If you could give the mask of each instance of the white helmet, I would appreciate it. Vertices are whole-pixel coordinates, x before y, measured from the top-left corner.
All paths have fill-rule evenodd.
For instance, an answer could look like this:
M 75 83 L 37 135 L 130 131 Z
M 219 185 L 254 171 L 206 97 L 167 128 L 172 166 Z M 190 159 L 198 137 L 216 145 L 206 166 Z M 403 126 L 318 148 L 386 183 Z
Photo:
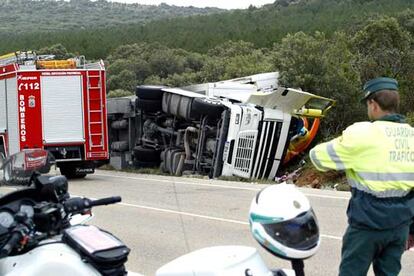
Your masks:
M 320 243 L 319 229 L 316 217 L 306 196 L 293 185 L 283 183 L 270 186 L 259 192 L 252 202 L 249 213 L 250 229 L 255 239 L 267 250 L 271 253 L 279 257 L 286 259 L 305 259 L 310 257 L 315 254 L 319 247 Z

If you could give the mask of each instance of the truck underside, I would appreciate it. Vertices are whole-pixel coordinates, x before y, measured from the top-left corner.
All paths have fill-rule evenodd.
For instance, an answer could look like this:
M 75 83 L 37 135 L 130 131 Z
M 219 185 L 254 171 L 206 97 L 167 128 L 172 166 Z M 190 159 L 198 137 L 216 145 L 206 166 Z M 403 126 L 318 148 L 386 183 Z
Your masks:
M 111 148 L 111 164 L 118 169 L 129 167 L 159 167 L 162 172 L 178 176 L 185 174 L 202 174 L 214 178 L 222 176 L 236 176 L 255 179 L 274 179 L 285 159 L 291 139 L 297 134 L 302 119 L 274 106 L 268 104 L 269 98 L 251 98 L 250 91 L 257 92 L 257 86 L 252 90 L 251 84 L 247 84 L 249 89 L 244 95 L 240 89 L 247 86 L 239 85 L 238 93 L 231 95 L 228 90 L 214 90 L 216 94 L 226 93 L 226 97 L 211 94 L 213 90 L 200 92 L 200 86 L 188 87 L 183 89 L 154 86 L 138 86 L 135 97 L 108 99 L 108 115 L 109 137 Z M 270 87 L 269 91 L 262 92 L 265 97 L 274 96 L 270 94 L 296 93 Z M 262 101 L 258 104 L 250 103 L 249 101 Z M 285 105 L 290 105 L 287 100 Z

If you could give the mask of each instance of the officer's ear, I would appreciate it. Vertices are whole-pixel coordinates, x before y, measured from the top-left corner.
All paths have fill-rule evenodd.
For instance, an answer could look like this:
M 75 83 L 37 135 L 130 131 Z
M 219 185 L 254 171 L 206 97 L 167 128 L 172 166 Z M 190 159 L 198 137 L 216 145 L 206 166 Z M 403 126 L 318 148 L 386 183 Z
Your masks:
M 368 99 L 366 102 L 368 108 L 369 105 L 372 109 L 376 109 L 375 110 L 379 107 L 377 102 L 373 99 Z

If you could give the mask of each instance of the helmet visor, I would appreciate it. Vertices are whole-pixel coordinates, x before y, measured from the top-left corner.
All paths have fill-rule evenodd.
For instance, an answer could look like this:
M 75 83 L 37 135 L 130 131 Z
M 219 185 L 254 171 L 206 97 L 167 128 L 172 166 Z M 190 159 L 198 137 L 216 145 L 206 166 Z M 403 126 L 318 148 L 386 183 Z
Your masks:
M 318 242 L 319 238 L 319 230 L 315 215 L 312 209 L 307 212 L 305 212 L 290 220 L 285 221 L 277 223 L 269 224 L 263 224 L 263 226 L 268 235 L 283 245 L 293 249 L 300 250 L 307 250 L 312 248 L 316 246 Z

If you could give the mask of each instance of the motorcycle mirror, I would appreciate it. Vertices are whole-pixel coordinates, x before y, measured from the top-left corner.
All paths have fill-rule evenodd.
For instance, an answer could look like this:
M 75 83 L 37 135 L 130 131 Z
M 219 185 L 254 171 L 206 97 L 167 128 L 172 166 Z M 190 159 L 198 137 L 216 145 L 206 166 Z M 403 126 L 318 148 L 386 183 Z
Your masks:
M 43 192 L 41 193 L 48 193 L 49 195 L 53 195 L 53 196 L 57 201 L 61 201 L 69 197 L 68 190 L 68 184 L 67 180 L 65 176 L 41 176 L 37 175 L 33 180 L 34 183 L 37 188 Z
M 1 169 L 3 170 L 3 180 L 6 184 L 13 185 L 30 185 L 32 176 L 35 174 L 40 174 L 49 173 L 51 166 L 55 164 L 55 160 L 53 156 L 48 151 L 41 149 L 25 149 L 6 158 L 2 163 Z

